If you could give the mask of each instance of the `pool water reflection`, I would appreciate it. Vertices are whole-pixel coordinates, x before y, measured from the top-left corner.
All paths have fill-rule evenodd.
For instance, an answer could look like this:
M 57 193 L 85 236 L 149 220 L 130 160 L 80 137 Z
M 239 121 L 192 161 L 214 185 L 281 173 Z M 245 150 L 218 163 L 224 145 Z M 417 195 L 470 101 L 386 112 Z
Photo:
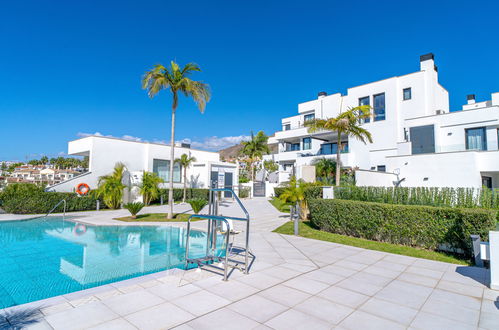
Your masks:
M 184 268 L 186 232 L 184 228 L 152 226 L 93 226 L 80 224 L 57 217 L 45 219 L 0 222 L 0 308 L 26 303 L 147 274 L 177 267 Z M 202 256 L 205 252 L 206 236 L 203 231 L 191 231 L 190 257 Z M 217 244 L 220 255 L 223 239 L 219 238 Z

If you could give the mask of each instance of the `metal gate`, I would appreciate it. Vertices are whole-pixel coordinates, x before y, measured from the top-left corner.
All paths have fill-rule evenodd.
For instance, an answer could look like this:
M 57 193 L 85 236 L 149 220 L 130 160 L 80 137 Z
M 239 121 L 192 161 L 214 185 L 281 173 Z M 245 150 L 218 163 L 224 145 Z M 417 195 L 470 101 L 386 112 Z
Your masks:
M 254 182 L 253 185 L 253 196 L 256 197 L 264 197 L 266 196 L 265 191 L 265 182 Z

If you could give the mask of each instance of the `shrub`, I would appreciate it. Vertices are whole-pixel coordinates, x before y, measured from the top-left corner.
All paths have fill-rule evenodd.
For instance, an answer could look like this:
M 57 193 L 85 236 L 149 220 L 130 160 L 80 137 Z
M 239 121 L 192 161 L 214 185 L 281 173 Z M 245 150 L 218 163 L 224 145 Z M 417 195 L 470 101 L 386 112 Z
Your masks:
M 130 212 L 133 219 L 136 219 L 137 214 L 141 211 L 144 206 L 144 203 L 138 202 L 131 202 L 124 205 L 125 210 L 126 209 Z
M 20 183 L 16 183 L 6 187 L 0 196 L 0 204 L 6 213 L 23 214 L 43 214 L 48 212 L 59 202 L 64 198 L 67 203 L 67 207 L 67 212 L 76 211 L 95 210 L 98 198 L 91 196 L 87 196 L 79 197 L 76 193 L 45 192 L 42 188 L 32 184 Z M 54 212 L 62 212 L 65 207 L 61 203 Z M 103 209 L 106 206 L 101 201 L 100 205 Z
M 393 204 L 414 205 L 423 205 L 447 207 L 472 208 L 479 208 L 477 207 L 499 209 L 499 195 L 498 191 L 485 188 L 481 189 L 467 188 L 447 188 L 425 187 L 363 187 L 350 186 L 346 187 L 334 187 L 335 198 L 339 199 L 377 202 Z
M 251 188 L 249 187 L 241 187 L 240 186 L 239 193 L 238 197 L 242 198 L 246 198 L 250 197 Z
M 279 198 L 282 193 L 286 190 L 286 187 L 274 187 L 274 196 L 277 198 Z
M 208 204 L 207 200 L 197 198 L 199 199 L 191 199 L 186 201 L 190 204 L 190 205 L 194 213 L 197 214 Z
M 494 229 L 496 224 L 496 211 L 488 209 L 473 209 L 399 205 L 333 199 L 329 200 L 314 199 L 309 201 L 309 206 L 312 224 L 321 229 L 330 232 L 373 240 L 430 249 L 437 249 L 445 247 L 450 247 L 456 251 L 463 250 L 467 256 L 471 256 L 471 234 L 479 234 L 484 240 L 488 240 L 488 231 Z
M 186 199 L 204 199 L 208 201 L 209 197 L 209 189 L 201 188 L 187 188 L 186 193 Z M 181 201 L 183 197 L 183 188 L 173 188 L 173 195 L 174 201 Z M 169 189 L 165 188 L 161 188 L 159 197 L 153 202 L 159 202 L 161 196 L 163 196 L 163 201 L 167 204 L 168 198 L 168 193 Z

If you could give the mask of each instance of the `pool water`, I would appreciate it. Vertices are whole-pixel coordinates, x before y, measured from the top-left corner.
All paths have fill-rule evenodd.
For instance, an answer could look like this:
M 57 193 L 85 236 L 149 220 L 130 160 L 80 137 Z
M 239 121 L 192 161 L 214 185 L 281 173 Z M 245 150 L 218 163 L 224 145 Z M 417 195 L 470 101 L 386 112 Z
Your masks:
M 61 216 L 28 220 L 0 222 L 0 309 L 89 288 L 113 282 L 173 268 L 185 268 L 185 252 L 186 230 L 182 228 L 159 226 L 92 226 L 65 220 Z M 206 236 L 204 232 L 191 230 L 189 257 L 204 256 L 206 247 Z M 223 240 L 219 237 L 217 254 L 221 255 Z

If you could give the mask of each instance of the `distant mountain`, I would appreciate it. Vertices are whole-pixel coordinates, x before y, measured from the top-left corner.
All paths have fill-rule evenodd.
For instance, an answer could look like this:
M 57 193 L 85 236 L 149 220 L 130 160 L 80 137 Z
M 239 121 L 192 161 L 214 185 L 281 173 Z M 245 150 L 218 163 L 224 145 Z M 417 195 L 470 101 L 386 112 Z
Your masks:
M 239 144 L 221 150 L 219 151 L 220 157 L 221 160 L 226 161 L 234 161 L 239 157 L 241 149 L 243 148 L 243 144 Z M 270 151 L 271 155 L 277 153 L 277 144 L 269 144 Z
M 238 157 L 243 146 L 242 144 L 238 144 L 221 150 L 219 151 L 220 157 L 221 160 L 226 161 L 235 161 Z

